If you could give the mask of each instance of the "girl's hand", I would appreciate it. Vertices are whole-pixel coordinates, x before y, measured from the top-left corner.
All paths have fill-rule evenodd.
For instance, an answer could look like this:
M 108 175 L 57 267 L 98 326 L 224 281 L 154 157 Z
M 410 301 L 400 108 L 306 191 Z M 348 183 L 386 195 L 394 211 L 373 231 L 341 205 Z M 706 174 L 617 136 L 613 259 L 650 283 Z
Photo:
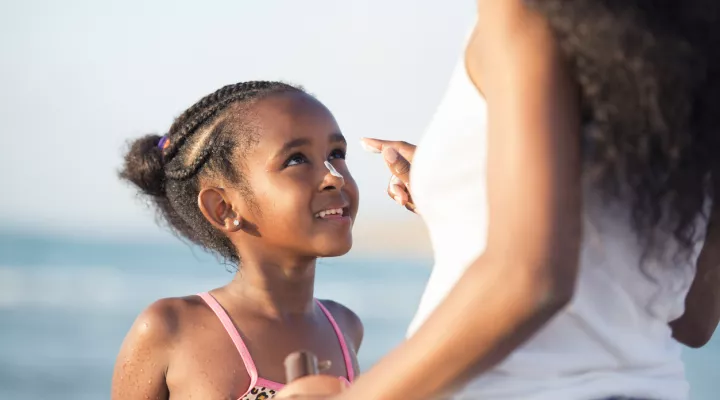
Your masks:
M 413 202 L 410 187 L 410 175 L 411 165 L 416 146 L 402 141 L 391 141 L 368 138 L 363 138 L 361 143 L 366 150 L 375 153 L 382 153 L 386 163 L 392 174 L 387 191 L 389 196 L 394 199 L 397 203 L 415 213 L 415 206 Z

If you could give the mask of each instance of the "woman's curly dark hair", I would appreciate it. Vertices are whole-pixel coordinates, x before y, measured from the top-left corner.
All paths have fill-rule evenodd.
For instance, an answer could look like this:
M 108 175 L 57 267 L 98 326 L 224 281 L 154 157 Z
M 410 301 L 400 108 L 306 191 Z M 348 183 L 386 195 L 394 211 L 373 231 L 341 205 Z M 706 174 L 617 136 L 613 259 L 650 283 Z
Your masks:
M 633 227 L 645 247 L 646 255 L 658 254 L 666 244 L 661 238 L 674 238 L 685 255 L 690 255 L 700 236 L 697 221 L 704 217 L 705 201 L 713 196 L 711 178 L 719 179 L 714 155 L 718 155 L 718 132 L 720 125 L 720 3 L 716 0 L 526 0 L 528 5 L 545 16 L 553 30 L 579 84 L 584 125 L 583 138 L 586 171 L 604 196 L 630 202 Z

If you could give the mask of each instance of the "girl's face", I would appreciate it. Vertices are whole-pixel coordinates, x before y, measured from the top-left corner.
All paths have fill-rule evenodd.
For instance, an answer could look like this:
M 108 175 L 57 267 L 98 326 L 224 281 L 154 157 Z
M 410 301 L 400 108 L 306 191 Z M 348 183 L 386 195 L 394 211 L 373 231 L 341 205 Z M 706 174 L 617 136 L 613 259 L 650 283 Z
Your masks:
M 250 217 L 244 217 L 257 227 L 258 241 L 263 247 L 279 253 L 313 257 L 337 256 L 347 253 L 352 245 L 352 228 L 358 209 L 359 195 L 357 186 L 348 169 L 345 159 L 347 144 L 334 118 L 327 108 L 314 98 L 298 91 L 269 96 L 253 105 L 249 111 L 256 120 L 259 141 L 246 155 L 242 164 L 247 183 L 253 194 L 254 211 Z M 344 177 L 334 177 L 325 165 L 326 160 Z

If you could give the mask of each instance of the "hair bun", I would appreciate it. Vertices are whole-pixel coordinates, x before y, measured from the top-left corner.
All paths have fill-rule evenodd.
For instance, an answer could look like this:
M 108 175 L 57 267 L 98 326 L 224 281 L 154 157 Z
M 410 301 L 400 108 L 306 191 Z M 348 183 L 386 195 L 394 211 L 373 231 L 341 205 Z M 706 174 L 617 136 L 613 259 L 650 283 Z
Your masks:
M 153 196 L 165 196 L 165 177 L 162 150 L 157 146 L 162 137 L 157 135 L 151 134 L 140 138 L 132 142 L 129 149 L 124 158 L 124 167 L 120 173 L 120 177 L 133 183 L 145 194 Z

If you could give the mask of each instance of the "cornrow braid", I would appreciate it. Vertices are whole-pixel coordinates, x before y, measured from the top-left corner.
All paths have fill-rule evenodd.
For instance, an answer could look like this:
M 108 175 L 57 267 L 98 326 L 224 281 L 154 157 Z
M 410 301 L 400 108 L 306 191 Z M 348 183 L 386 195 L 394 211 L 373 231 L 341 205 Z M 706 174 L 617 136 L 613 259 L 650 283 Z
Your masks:
M 119 177 L 135 184 L 142 192 L 153 200 L 161 220 L 165 222 L 176 235 L 191 241 L 218 255 L 230 263 L 237 265 L 240 259 L 234 246 L 229 239 L 206 220 L 200 211 L 196 201 L 200 188 L 199 175 L 219 176 L 243 186 L 243 179 L 233 156 L 241 143 L 253 143 L 253 132 L 242 120 L 246 119 L 243 111 L 230 105 L 256 101 L 273 94 L 288 92 L 305 92 L 302 88 L 279 82 L 267 81 L 252 81 L 228 85 L 201 99 L 176 118 L 167 135 L 167 144 L 162 148 L 158 147 L 160 136 L 149 135 L 134 141 L 125 157 L 125 165 Z M 232 118 L 225 118 L 226 113 L 235 113 Z M 198 132 L 204 133 L 196 139 L 191 139 Z M 244 188 L 245 193 L 251 194 L 248 188 Z
M 249 82 L 242 82 L 225 86 L 204 97 L 192 106 L 183 112 L 174 122 L 170 129 L 170 133 L 178 130 L 179 126 L 185 123 L 189 117 L 195 114 L 200 110 L 209 106 L 217 102 L 221 99 L 233 93 L 244 91 L 260 90 L 269 88 L 275 84 L 275 82 L 261 81 L 253 81 Z
M 217 133 L 213 131 L 208 139 L 204 142 L 200 151 L 193 161 L 189 165 L 176 169 L 166 168 L 165 175 L 167 179 L 180 180 L 184 180 L 196 174 L 201 167 L 205 164 L 212 153 L 212 151 Z
M 173 124 L 168 134 L 171 138 L 169 146 L 165 149 L 164 154 L 166 162 L 174 157 L 187 138 L 193 134 L 199 126 L 206 122 L 230 104 L 236 101 L 241 101 L 245 99 L 251 99 L 264 91 L 271 90 L 272 88 L 281 89 L 278 85 L 285 86 L 287 90 L 295 89 L 288 85 L 280 84 L 275 82 L 259 81 L 257 82 L 244 82 L 226 86 L 203 98 L 181 115 Z

